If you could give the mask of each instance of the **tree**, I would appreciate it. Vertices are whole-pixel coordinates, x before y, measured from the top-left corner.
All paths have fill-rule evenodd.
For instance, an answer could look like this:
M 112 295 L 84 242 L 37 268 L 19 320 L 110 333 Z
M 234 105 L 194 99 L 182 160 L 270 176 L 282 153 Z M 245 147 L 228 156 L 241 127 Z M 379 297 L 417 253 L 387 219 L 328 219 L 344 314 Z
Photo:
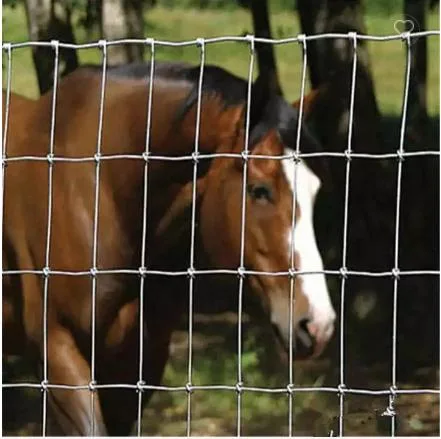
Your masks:
M 144 38 L 144 8 L 145 4 L 144 0 L 102 0 L 101 33 L 102 37 L 108 40 L 112 40 L 130 38 Z M 116 45 L 108 48 L 108 61 L 110 65 L 115 64 L 120 64 L 143 60 L 144 49 L 144 45 L 140 44 L 127 44 L 125 45 Z
M 256 48 L 258 59 L 259 73 L 264 83 L 268 85 L 270 89 L 281 95 L 283 94 L 279 79 L 276 65 L 273 45 L 267 44 L 257 43 Z M 251 10 L 253 23 L 254 33 L 255 36 L 265 38 L 272 38 L 271 29 L 269 18 L 268 4 L 268 0 L 251 0 Z
M 25 0 L 27 22 L 30 40 L 35 41 L 55 39 L 64 42 L 74 43 L 75 39 L 71 22 L 71 7 L 68 0 Z M 40 93 L 44 93 L 50 89 L 53 83 L 54 63 L 54 49 L 47 47 L 33 47 L 32 52 Z M 76 51 L 68 49 L 60 49 L 59 53 L 60 57 L 60 74 L 64 75 L 74 70 L 78 67 L 78 60 Z
M 427 101 L 427 38 L 411 39 L 411 60 L 409 84 L 408 116 L 410 136 L 420 145 L 425 144 L 427 140 L 426 135 L 428 128 Z M 426 0 L 404 0 L 404 18 L 414 21 L 414 30 L 425 30 L 425 14 Z
M 85 29 L 87 36 L 87 40 L 92 40 L 93 36 L 95 30 L 99 32 L 101 30 L 102 26 L 101 20 L 102 16 L 102 0 L 87 0 L 86 9 L 84 16 L 81 21 L 81 23 Z

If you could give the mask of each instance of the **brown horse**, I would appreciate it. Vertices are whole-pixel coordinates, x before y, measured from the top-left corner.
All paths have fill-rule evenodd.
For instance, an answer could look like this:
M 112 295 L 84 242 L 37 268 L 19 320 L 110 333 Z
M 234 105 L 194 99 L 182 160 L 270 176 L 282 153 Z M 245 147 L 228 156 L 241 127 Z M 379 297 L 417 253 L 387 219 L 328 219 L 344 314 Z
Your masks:
M 3 274 L 3 336 L 4 354 L 26 355 L 41 365 L 47 355 L 48 401 L 56 428 L 69 435 L 86 435 L 92 430 L 97 435 L 127 435 L 137 417 L 137 384 L 159 385 L 166 361 L 171 334 L 187 306 L 189 264 L 193 176 L 193 160 L 173 160 L 183 155 L 190 156 L 194 148 L 197 105 L 197 78 L 189 67 L 172 74 L 159 74 L 154 81 L 149 155 L 145 155 L 148 90 L 147 81 L 109 76 L 105 89 L 101 155 L 95 156 L 99 123 L 101 74 L 89 69 L 77 71 L 60 81 L 57 91 L 54 144 L 55 156 L 77 161 L 52 160 L 47 157 L 50 140 L 52 92 L 34 102 L 11 94 L 6 152 L 3 247 L 4 270 L 36 270 L 36 273 Z M 277 160 L 248 158 L 244 240 L 244 269 L 254 271 L 244 277 L 246 293 L 256 297 L 286 345 L 290 338 L 290 277 L 286 275 L 270 276 L 253 272 L 289 272 L 292 240 L 295 246 L 294 268 L 306 271 L 324 270 L 313 232 L 313 202 L 320 181 L 302 162 L 298 165 L 294 236 L 292 230 L 294 163 L 291 159 Z M 241 261 L 242 184 L 244 161 L 242 157 L 199 158 L 196 195 L 195 269 L 227 269 L 237 274 Z M 199 153 L 242 153 L 245 143 L 247 83 L 216 67 L 206 67 L 202 92 Z M 332 334 L 335 317 L 323 274 L 297 275 L 292 318 L 297 356 L 318 355 Z M 287 147 L 295 146 L 298 112 L 277 96 L 268 96 L 256 80 L 250 112 L 249 149 L 253 155 L 284 155 Z M 33 154 L 43 159 L 13 161 L 13 157 Z M 144 183 L 147 181 L 146 230 L 144 235 Z M 50 225 L 49 262 L 46 268 L 46 248 L 48 221 Z M 143 300 L 143 329 L 139 327 L 140 296 Z M 50 384 L 84 386 L 80 389 L 54 388 Z M 132 385 L 117 389 L 106 389 L 105 383 Z M 47 285 L 47 314 L 43 314 L 45 281 Z M 237 289 L 237 277 L 219 275 L 223 279 L 228 278 Z M 178 275 L 154 274 L 154 270 L 182 273 Z M 302 136 L 302 148 L 307 149 L 308 136 Z M 153 159 L 156 154 L 171 160 Z M 143 404 L 151 392 L 144 392 Z M 97 245 L 94 268 L 94 241 Z M 48 200 L 52 201 L 49 217 Z M 145 287 L 140 289 L 140 276 Z M 140 338 L 143 344 L 141 359 Z

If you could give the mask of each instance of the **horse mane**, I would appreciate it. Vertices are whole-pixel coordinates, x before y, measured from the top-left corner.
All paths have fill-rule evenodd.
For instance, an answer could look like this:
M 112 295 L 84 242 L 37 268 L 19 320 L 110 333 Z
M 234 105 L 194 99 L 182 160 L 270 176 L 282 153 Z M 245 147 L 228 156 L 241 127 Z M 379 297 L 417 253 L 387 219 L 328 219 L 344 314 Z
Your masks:
M 252 85 L 252 90 L 250 116 L 250 145 L 257 143 L 267 132 L 273 129 L 277 130 L 286 146 L 292 147 L 296 134 L 298 119 L 298 110 L 290 105 L 280 96 L 270 92 L 259 78 Z M 224 111 L 242 105 L 246 108 L 247 103 L 248 85 L 247 81 L 215 65 L 205 65 L 202 86 L 202 94 L 204 98 L 216 97 L 220 99 Z M 200 67 L 182 62 L 161 61 L 155 62 L 154 71 L 155 78 L 167 80 L 182 80 L 191 83 L 191 90 L 178 109 L 174 119 L 179 123 L 197 103 L 198 97 Z M 107 70 L 108 77 L 132 79 L 148 79 L 150 75 L 151 62 L 138 62 L 121 65 L 109 66 Z M 100 65 L 82 65 L 81 69 L 91 69 L 97 72 L 103 70 Z M 315 144 L 317 143 L 309 133 L 307 137 Z M 243 123 L 245 128 L 245 117 Z
M 247 89 L 247 82 L 235 75 L 217 66 L 207 64 L 204 68 L 204 75 L 202 85 L 202 91 L 203 95 L 213 94 L 221 97 L 225 109 L 238 105 L 246 101 Z M 154 71 L 155 78 L 174 80 L 184 80 L 190 82 L 193 86 L 192 90 L 183 104 L 181 111 L 180 117 L 182 117 L 197 103 L 198 95 L 198 86 L 200 71 L 200 67 L 183 62 L 165 61 L 155 62 Z M 137 62 L 133 63 L 110 66 L 106 69 L 109 77 L 133 79 L 148 79 L 150 75 L 151 62 Z M 81 68 L 97 71 L 102 71 L 102 66 L 88 64 L 80 67 Z

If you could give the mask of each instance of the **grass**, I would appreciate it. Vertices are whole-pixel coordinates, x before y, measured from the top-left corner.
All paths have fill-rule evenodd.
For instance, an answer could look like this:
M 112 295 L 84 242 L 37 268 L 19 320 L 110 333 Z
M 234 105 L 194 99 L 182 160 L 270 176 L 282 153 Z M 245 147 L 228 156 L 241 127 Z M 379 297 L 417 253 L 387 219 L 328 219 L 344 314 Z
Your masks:
M 146 23 L 146 35 L 163 40 L 182 40 L 193 39 L 200 36 L 207 37 L 226 35 L 241 35 L 252 32 L 251 16 L 243 9 L 215 10 L 170 9 L 159 7 L 148 12 Z M 404 79 L 405 53 L 402 41 L 368 42 L 377 96 L 381 111 L 386 114 L 398 115 L 401 111 Z M 276 57 L 282 84 L 288 99 L 293 100 L 299 96 L 301 72 L 301 50 L 297 43 L 276 46 Z M 206 63 L 215 63 L 243 77 L 247 76 L 250 54 L 246 44 L 230 43 L 220 43 L 206 47 Z M 25 48 L 14 51 L 13 62 L 13 90 L 28 96 L 37 96 L 38 90 L 30 50 Z M 439 114 L 439 37 L 430 37 L 428 41 L 428 110 L 430 115 Z M 26 41 L 27 35 L 24 8 L 20 5 L 15 10 L 5 7 L 3 11 L 3 40 L 8 41 Z M 299 34 L 298 20 L 293 11 L 274 12 L 271 18 L 274 37 L 278 38 Z M 402 17 L 399 13 L 388 16 L 380 15 L 366 15 L 367 30 L 369 34 L 380 35 L 395 34 L 394 22 Z M 157 52 L 157 60 L 170 59 L 181 60 L 197 63 L 199 59 L 199 50 L 195 47 L 158 47 Z M 99 49 L 87 49 L 79 51 L 80 62 L 100 62 Z M 438 11 L 428 14 L 427 29 L 439 29 Z M 84 42 L 86 37 L 83 29 L 77 28 L 76 35 L 78 43 Z
M 227 342 L 236 336 L 236 323 L 219 323 L 211 322 L 204 326 L 196 326 L 196 339 L 206 341 L 206 347 L 194 349 L 192 382 L 196 385 L 221 384 L 234 386 L 237 380 L 237 363 L 234 343 Z M 213 391 L 201 391 L 196 390 L 191 398 L 192 418 L 192 435 L 232 435 L 236 434 L 237 416 L 237 393 L 231 390 Z M 242 431 L 243 435 L 286 435 L 288 431 L 288 394 L 255 393 L 245 392 L 242 397 L 241 411 Z M 186 435 L 187 398 L 186 392 L 177 392 L 171 393 L 157 392 L 144 412 L 143 434 Z M 244 341 L 244 352 L 242 356 L 242 371 L 244 383 L 248 386 L 272 388 L 282 388 L 286 386 L 287 373 L 286 366 L 279 364 L 275 372 L 262 371 L 261 356 L 274 354 L 271 349 L 262 345 L 261 339 L 264 335 L 261 328 L 254 328 L 245 323 L 244 327 L 248 334 Z M 187 345 L 185 327 L 181 328 L 182 346 L 175 337 L 175 353 L 168 363 L 164 379 L 164 384 L 176 387 L 188 381 L 187 370 Z M 299 423 L 311 418 L 309 412 L 314 413 L 327 410 L 335 416 L 335 411 L 329 408 L 328 398 L 308 393 L 296 394 L 293 409 L 293 416 L 297 432 L 303 427 Z M 319 374 L 313 379 L 300 371 L 301 376 L 295 375 L 303 385 L 319 386 L 323 384 L 324 376 Z M 322 435 L 326 432 L 331 416 L 325 417 L 315 428 L 321 428 Z M 221 334 L 224 338 L 216 342 L 214 337 Z M 311 431 L 312 425 L 305 427 L 305 433 Z

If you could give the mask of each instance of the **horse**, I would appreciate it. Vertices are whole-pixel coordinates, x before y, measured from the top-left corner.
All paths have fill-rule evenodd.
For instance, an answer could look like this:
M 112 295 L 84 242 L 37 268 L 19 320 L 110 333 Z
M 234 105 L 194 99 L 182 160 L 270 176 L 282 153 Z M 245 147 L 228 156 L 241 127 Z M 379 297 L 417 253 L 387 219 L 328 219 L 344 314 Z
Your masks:
M 171 333 L 188 306 L 188 275 L 197 276 L 197 271 L 227 269 L 242 276 L 245 295 L 255 297 L 286 348 L 290 341 L 290 311 L 291 305 L 296 358 L 318 356 L 333 333 L 335 316 L 323 272 L 323 264 L 314 235 L 313 208 L 320 181 L 302 160 L 297 166 L 297 191 L 293 208 L 294 162 L 291 158 L 274 160 L 255 157 L 260 155 L 283 156 L 295 145 L 298 111 L 279 96 L 270 95 L 258 78 L 253 84 L 249 123 L 249 158 L 241 155 L 245 145 L 247 122 L 247 82 L 215 66 L 206 66 L 201 97 L 199 144 L 200 157 L 192 155 L 195 141 L 198 81 L 191 66 L 171 72 L 165 68 L 152 83 L 152 108 L 149 153 L 145 155 L 148 88 L 146 81 L 109 74 L 106 81 L 101 141 L 98 137 L 102 73 L 89 69 L 80 69 L 60 80 L 57 88 L 54 139 L 54 154 L 66 162 L 47 155 L 51 136 L 52 91 L 33 101 L 11 93 L 6 150 L 8 159 L 4 179 L 3 270 L 37 270 L 21 274 L 3 273 L 3 353 L 27 356 L 35 365 L 47 363 L 47 383 L 83 387 L 76 389 L 46 387 L 54 431 L 69 435 L 86 435 L 91 432 L 97 435 L 127 435 L 136 420 L 139 384 L 159 385 L 168 356 Z M 194 241 L 194 273 L 189 268 L 194 159 L 199 161 L 196 188 L 196 223 Z M 241 255 L 242 181 L 245 160 L 247 164 L 243 268 L 240 273 Z M 319 273 L 295 275 L 294 302 L 290 301 L 291 242 L 295 242 L 294 269 Z M 48 220 L 50 225 L 49 262 L 46 268 L 46 247 Z M 218 276 L 237 289 L 236 276 Z M 43 160 L 11 160 L 31 153 Z M 105 384 L 123 383 L 133 386 L 109 390 Z M 302 146 L 311 142 L 306 130 L 302 130 Z M 234 153 L 238 156 L 215 155 L 206 160 L 202 154 Z M 147 403 L 152 391 L 143 391 L 142 404 Z M 287 275 L 269 276 L 258 272 L 283 272 Z M 43 313 L 45 284 L 47 288 L 47 311 Z M 140 311 L 143 310 L 143 324 L 140 328 Z M 292 210 L 296 223 L 292 233 Z M 147 203 L 143 196 L 147 181 Z M 157 273 L 181 272 L 172 276 Z M 177 159 L 187 154 L 192 160 Z M 154 160 L 155 155 L 170 160 Z M 49 216 L 48 199 L 52 201 Z

